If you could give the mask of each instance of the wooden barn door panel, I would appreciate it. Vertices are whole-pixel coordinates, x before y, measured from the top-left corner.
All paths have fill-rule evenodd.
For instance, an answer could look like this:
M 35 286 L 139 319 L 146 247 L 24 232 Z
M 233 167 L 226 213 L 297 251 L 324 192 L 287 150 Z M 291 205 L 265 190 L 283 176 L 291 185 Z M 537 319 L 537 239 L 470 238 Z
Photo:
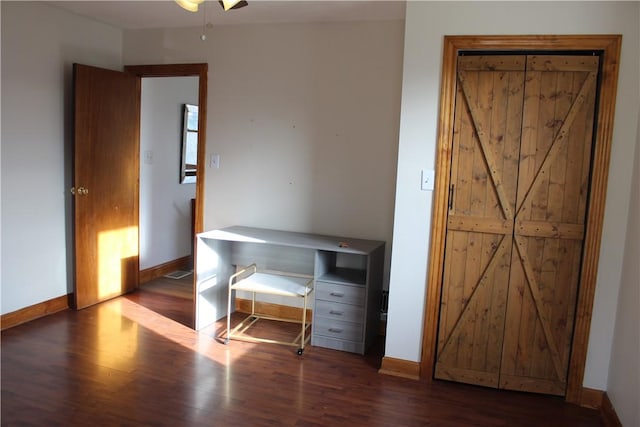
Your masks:
M 451 179 L 451 197 L 448 217 L 443 284 L 435 377 L 494 387 L 498 386 L 513 235 L 513 221 L 515 212 L 525 61 L 525 56 L 471 56 L 459 58 Z
M 508 297 L 506 321 L 509 326 L 505 331 L 500 386 L 504 388 L 564 395 L 566 384 L 584 234 L 598 66 L 598 57 L 576 56 L 530 56 L 527 60 L 527 76 L 525 90 L 521 148 L 511 273 Z

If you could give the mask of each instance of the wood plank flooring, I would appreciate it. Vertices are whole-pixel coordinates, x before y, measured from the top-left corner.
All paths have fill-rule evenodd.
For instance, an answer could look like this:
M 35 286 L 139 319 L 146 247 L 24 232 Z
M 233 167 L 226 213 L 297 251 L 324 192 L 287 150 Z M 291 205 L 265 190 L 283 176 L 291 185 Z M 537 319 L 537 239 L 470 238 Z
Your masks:
M 193 299 L 193 273 L 191 273 L 179 279 L 176 279 L 164 277 L 160 277 L 144 283 L 140 287 L 142 291 L 155 293 L 186 299 Z
M 1 332 L 1 425 L 78 425 L 257 426 L 602 426 L 598 412 L 564 403 L 559 398 L 496 390 L 439 381 L 432 384 L 378 374 L 383 345 L 378 345 L 365 356 L 308 346 L 303 356 L 297 357 L 293 347 L 232 341 L 227 347 L 214 337 L 225 328 L 223 321 L 208 331 L 198 333 L 181 323 L 153 311 L 154 307 L 170 307 L 173 299 L 173 311 L 186 310 L 189 300 L 143 290 L 77 312 L 65 311 Z M 286 333 L 265 322 L 262 332 Z M 188 320 L 190 309 L 178 318 Z
M 172 279 L 163 277 L 157 278 L 141 285 L 140 291 L 125 296 L 140 305 L 147 308 L 152 311 L 189 327 L 194 327 L 193 304 L 193 274 L 180 279 Z

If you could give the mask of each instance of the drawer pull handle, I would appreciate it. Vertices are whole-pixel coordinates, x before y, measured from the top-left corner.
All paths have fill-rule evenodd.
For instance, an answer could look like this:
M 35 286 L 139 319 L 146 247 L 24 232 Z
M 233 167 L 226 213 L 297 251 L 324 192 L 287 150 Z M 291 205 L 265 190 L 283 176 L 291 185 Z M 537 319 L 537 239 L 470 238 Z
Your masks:
M 340 292 L 331 292 L 330 295 L 336 297 L 343 297 L 344 295 L 344 293 Z
M 335 315 L 337 315 L 342 316 L 344 312 L 336 310 L 332 310 L 331 309 L 330 314 Z
M 343 330 L 339 328 L 328 328 L 329 332 L 338 333 L 342 333 Z

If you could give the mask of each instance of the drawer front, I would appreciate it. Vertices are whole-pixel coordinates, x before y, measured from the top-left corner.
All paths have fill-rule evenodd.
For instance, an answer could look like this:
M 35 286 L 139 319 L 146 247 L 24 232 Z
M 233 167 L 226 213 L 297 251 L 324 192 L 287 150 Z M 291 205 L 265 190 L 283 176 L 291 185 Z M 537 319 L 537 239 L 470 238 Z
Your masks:
M 313 326 L 313 333 L 319 335 L 331 337 L 344 340 L 356 341 L 358 342 L 362 341 L 362 332 L 363 328 L 361 323 L 356 323 L 340 321 L 315 316 Z
M 327 282 L 317 281 L 315 290 L 316 294 L 316 300 L 332 301 L 346 304 L 350 304 L 364 307 L 365 303 L 365 291 L 364 287 L 348 286 Z
M 342 304 L 330 301 L 316 300 L 315 305 L 314 314 L 315 316 L 324 317 L 329 319 L 360 323 L 363 323 L 364 309 L 362 306 L 358 306 L 346 304 Z
M 311 344 L 315 346 L 349 352 L 358 353 L 364 355 L 365 353 L 365 343 L 362 341 L 358 341 L 358 342 L 317 335 L 313 335 L 311 339 Z

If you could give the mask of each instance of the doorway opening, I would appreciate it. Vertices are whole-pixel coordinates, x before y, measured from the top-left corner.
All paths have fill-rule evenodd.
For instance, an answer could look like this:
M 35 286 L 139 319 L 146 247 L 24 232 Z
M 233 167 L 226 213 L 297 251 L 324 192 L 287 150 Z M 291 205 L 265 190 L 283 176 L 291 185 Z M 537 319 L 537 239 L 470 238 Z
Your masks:
M 140 244 L 141 248 L 140 287 L 148 296 L 138 301 L 152 310 L 192 328 L 194 324 L 195 310 L 195 275 L 191 273 L 195 255 L 194 236 L 203 229 L 204 156 L 206 136 L 207 64 L 169 64 L 157 65 L 125 66 L 126 71 L 142 79 L 140 206 Z M 197 128 L 197 132 L 189 132 L 191 151 L 195 148 L 196 162 L 190 161 L 190 180 L 183 179 L 184 146 L 185 124 L 192 128 Z M 187 123 L 185 112 L 192 111 L 196 105 L 199 113 Z M 181 248 L 167 247 L 175 241 Z M 172 227 L 162 226 L 163 221 L 167 224 L 179 224 Z M 183 256 L 172 257 L 169 253 L 179 253 Z M 171 188 L 171 193 L 167 198 L 167 188 Z M 157 236 L 155 232 L 168 234 Z M 172 138 L 168 142 L 161 139 Z

